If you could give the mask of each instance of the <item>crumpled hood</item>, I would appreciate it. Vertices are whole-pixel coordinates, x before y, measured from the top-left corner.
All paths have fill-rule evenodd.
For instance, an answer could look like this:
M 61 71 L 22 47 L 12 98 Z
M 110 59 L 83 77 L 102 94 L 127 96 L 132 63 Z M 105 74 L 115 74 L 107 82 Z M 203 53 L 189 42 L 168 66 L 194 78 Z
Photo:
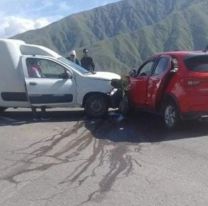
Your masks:
M 103 72 L 97 71 L 99 72 L 91 73 L 86 74 L 86 76 L 93 78 L 105 80 L 120 79 L 121 79 L 120 75 L 116 74 L 117 73 L 107 72 Z

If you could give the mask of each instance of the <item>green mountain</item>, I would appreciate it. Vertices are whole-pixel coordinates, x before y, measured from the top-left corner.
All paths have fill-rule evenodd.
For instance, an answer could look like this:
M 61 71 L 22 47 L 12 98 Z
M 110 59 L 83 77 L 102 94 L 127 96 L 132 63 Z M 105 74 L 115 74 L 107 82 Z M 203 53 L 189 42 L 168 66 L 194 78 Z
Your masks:
M 97 69 L 114 71 L 118 73 L 126 73 L 131 67 L 138 67 L 141 62 L 149 56 L 154 53 L 166 50 L 180 50 L 203 49 L 208 43 L 208 4 L 207 0 L 124 0 L 119 2 L 77 14 L 69 16 L 44 28 L 23 33 L 12 38 L 25 40 L 25 42 L 43 45 L 55 50 L 63 55 L 67 55 L 68 50 L 75 49 L 79 52 L 80 58 L 82 48 L 87 47 L 94 59 Z

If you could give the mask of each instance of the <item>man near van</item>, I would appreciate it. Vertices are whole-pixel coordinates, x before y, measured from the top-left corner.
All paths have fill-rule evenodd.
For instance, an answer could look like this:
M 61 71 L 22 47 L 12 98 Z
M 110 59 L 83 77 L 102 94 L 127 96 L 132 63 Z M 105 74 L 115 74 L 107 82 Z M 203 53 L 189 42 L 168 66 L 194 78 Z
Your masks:
M 68 55 L 67 59 L 77 64 L 78 65 L 80 65 L 80 62 L 77 57 L 76 52 L 77 51 L 73 50 L 69 53 L 69 57 Z
M 87 70 L 89 71 L 94 72 L 95 69 L 95 65 L 93 60 L 92 57 L 88 56 L 88 51 L 85 47 L 85 49 L 83 49 L 83 56 L 81 60 L 81 66 Z

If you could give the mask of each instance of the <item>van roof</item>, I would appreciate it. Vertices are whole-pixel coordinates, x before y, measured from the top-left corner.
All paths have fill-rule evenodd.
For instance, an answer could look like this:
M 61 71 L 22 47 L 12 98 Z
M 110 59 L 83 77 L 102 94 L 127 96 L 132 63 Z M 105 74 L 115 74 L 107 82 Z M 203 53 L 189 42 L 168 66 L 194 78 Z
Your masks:
M 59 54 L 52 50 L 43 46 L 39 45 L 32 44 L 28 44 L 25 42 L 21 40 L 11 39 L 0 39 L 0 45 L 8 49 L 12 55 L 12 56 L 19 55 L 34 55 L 51 56 L 57 58 L 61 57 L 60 56 Z
M 5 43 L 13 43 L 20 44 L 24 44 L 26 43 L 22 40 L 12 39 L 0 39 L 0 42 Z

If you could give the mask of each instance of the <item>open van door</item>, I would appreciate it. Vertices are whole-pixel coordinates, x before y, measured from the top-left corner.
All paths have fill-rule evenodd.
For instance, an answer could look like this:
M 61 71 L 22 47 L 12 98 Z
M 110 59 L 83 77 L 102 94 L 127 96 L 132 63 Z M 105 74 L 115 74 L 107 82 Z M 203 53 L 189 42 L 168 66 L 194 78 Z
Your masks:
M 32 106 L 69 106 L 74 104 L 76 100 L 76 87 L 75 80 L 73 76 L 73 73 L 58 63 L 54 60 L 46 57 L 29 56 L 22 58 L 22 62 L 25 79 L 26 87 L 29 101 Z

